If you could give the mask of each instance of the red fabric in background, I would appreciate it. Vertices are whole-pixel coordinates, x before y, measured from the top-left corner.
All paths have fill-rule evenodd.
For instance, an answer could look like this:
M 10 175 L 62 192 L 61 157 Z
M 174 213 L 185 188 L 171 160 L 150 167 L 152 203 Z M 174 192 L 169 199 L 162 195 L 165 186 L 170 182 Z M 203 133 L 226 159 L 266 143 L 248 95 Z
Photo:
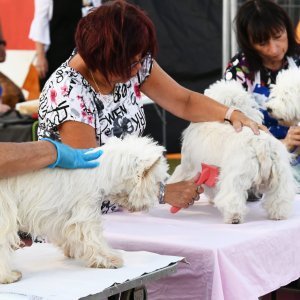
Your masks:
M 34 13 L 34 0 L 0 0 L 0 18 L 5 39 L 7 42 L 7 49 L 18 50 L 34 50 L 34 43 L 28 38 L 30 26 Z

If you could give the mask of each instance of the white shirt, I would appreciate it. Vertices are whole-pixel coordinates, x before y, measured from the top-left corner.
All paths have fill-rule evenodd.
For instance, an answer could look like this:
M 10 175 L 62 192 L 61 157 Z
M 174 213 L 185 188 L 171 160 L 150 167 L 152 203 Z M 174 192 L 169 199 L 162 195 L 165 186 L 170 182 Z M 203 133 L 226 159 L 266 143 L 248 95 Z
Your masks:
M 53 13 L 53 0 L 34 0 L 34 18 L 31 24 L 29 35 L 29 38 L 35 42 L 39 42 L 43 44 L 48 48 L 51 42 L 50 37 L 50 21 L 52 17 Z M 91 3 L 92 6 L 89 6 L 88 9 L 92 7 L 96 7 L 101 5 L 101 0 L 92 0 Z M 87 15 L 87 7 L 83 9 L 83 15 Z
M 49 47 L 51 41 L 50 40 L 50 21 L 52 17 L 53 13 L 53 1 L 51 0 L 35 0 L 34 3 L 35 7 L 34 12 L 34 18 L 31 24 L 29 35 L 30 39 L 36 42 L 39 42 Z

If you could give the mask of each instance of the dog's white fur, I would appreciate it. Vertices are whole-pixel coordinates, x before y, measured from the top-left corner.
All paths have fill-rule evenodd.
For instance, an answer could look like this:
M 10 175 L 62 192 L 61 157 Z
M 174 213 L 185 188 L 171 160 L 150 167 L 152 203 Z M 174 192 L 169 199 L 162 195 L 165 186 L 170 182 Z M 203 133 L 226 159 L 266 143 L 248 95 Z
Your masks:
M 270 219 L 278 220 L 287 218 L 290 212 L 296 189 L 290 165 L 290 156 L 285 147 L 281 142 L 269 134 L 261 131 L 259 135 L 255 135 L 250 128 L 245 127 L 238 134 L 231 125 L 218 122 L 205 122 L 201 123 L 191 123 L 183 133 L 181 165 L 177 167 L 169 180 L 169 183 L 192 178 L 201 170 L 201 162 L 219 167 L 219 175 L 216 186 L 211 188 L 204 185 L 204 192 L 222 213 L 226 223 L 238 223 L 243 222 L 247 209 L 246 204 L 249 189 L 254 189 L 256 193 L 263 193 L 264 206 L 268 213 Z M 250 118 L 261 124 L 262 116 L 253 97 L 243 89 L 240 83 L 234 81 L 226 82 L 222 80 L 212 85 L 206 90 L 205 94 L 228 106 L 234 106 L 243 112 Z
M 300 121 L 300 68 L 291 68 L 286 70 L 282 70 L 278 75 L 276 79 L 276 84 L 270 86 L 270 93 L 269 100 L 266 104 L 266 107 L 271 115 L 275 118 L 279 120 L 283 120 L 296 126 Z
M 166 179 L 168 167 L 163 154 L 165 149 L 146 137 L 129 136 L 123 140 L 112 138 L 102 148 L 104 152 L 100 159 L 100 166 L 94 169 L 79 169 L 75 170 L 57 169 L 45 169 L 21 176 L 0 180 L 0 283 L 10 283 L 18 280 L 21 276 L 20 271 L 12 271 L 10 265 L 12 250 L 19 247 L 20 241 L 18 234 L 18 229 L 36 235 L 46 235 L 51 242 L 59 246 L 67 256 L 82 259 L 88 267 L 107 268 L 116 268 L 122 266 L 122 258 L 108 246 L 102 234 L 100 205 L 104 197 L 116 202 L 131 211 L 146 210 L 156 202 L 159 188 L 159 182 Z

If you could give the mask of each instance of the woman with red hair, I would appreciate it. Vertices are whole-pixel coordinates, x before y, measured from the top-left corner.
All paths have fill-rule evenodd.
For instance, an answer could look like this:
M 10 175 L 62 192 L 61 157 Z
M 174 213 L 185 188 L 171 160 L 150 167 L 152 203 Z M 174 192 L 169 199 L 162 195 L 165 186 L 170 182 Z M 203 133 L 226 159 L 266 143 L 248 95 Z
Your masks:
M 182 87 L 163 71 L 154 59 L 157 49 L 157 43 L 154 25 L 147 15 L 139 8 L 124 1 L 108 1 L 81 19 L 78 25 L 75 38 L 76 42 L 76 49 L 68 60 L 54 72 L 46 84 L 40 97 L 39 124 L 38 138 L 49 137 L 61 141 L 71 146 L 80 148 L 94 147 L 105 144 L 110 137 L 116 136 L 121 138 L 128 134 L 142 135 L 146 122 L 141 99 L 142 92 L 167 111 L 179 117 L 193 122 L 210 121 L 219 121 L 223 122 L 226 117 L 238 131 L 244 126 L 250 126 L 257 135 L 259 126 L 239 111 L 224 106 L 205 96 Z M 197 187 L 194 180 L 190 180 L 160 187 L 159 203 L 167 203 L 180 208 L 186 208 L 194 202 L 202 191 L 202 187 Z

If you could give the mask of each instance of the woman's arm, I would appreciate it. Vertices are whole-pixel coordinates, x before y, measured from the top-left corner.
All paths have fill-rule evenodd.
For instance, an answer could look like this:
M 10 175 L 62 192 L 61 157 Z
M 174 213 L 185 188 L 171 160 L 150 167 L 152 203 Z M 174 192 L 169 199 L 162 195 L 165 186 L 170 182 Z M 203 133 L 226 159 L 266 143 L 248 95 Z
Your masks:
M 141 91 L 158 104 L 165 109 L 175 115 L 186 120 L 194 122 L 209 121 L 224 121 L 224 118 L 228 109 L 229 108 L 200 93 L 194 92 L 181 86 L 165 72 L 160 67 L 155 61 L 150 75 L 141 87 Z M 241 126 L 248 126 L 257 134 L 259 134 L 259 127 L 263 128 L 263 126 L 258 125 L 239 111 L 234 111 L 231 116 L 231 121 L 236 130 L 241 130 Z
M 38 72 L 40 78 L 45 78 L 48 71 L 48 62 L 46 57 L 45 46 L 45 45 L 39 42 L 35 42 L 36 52 L 36 59 L 35 66 Z
M 91 126 L 81 122 L 71 121 L 66 121 L 59 126 L 59 131 L 61 139 L 63 143 L 75 148 L 90 148 L 97 147 L 96 135 L 95 134 L 95 129 Z

